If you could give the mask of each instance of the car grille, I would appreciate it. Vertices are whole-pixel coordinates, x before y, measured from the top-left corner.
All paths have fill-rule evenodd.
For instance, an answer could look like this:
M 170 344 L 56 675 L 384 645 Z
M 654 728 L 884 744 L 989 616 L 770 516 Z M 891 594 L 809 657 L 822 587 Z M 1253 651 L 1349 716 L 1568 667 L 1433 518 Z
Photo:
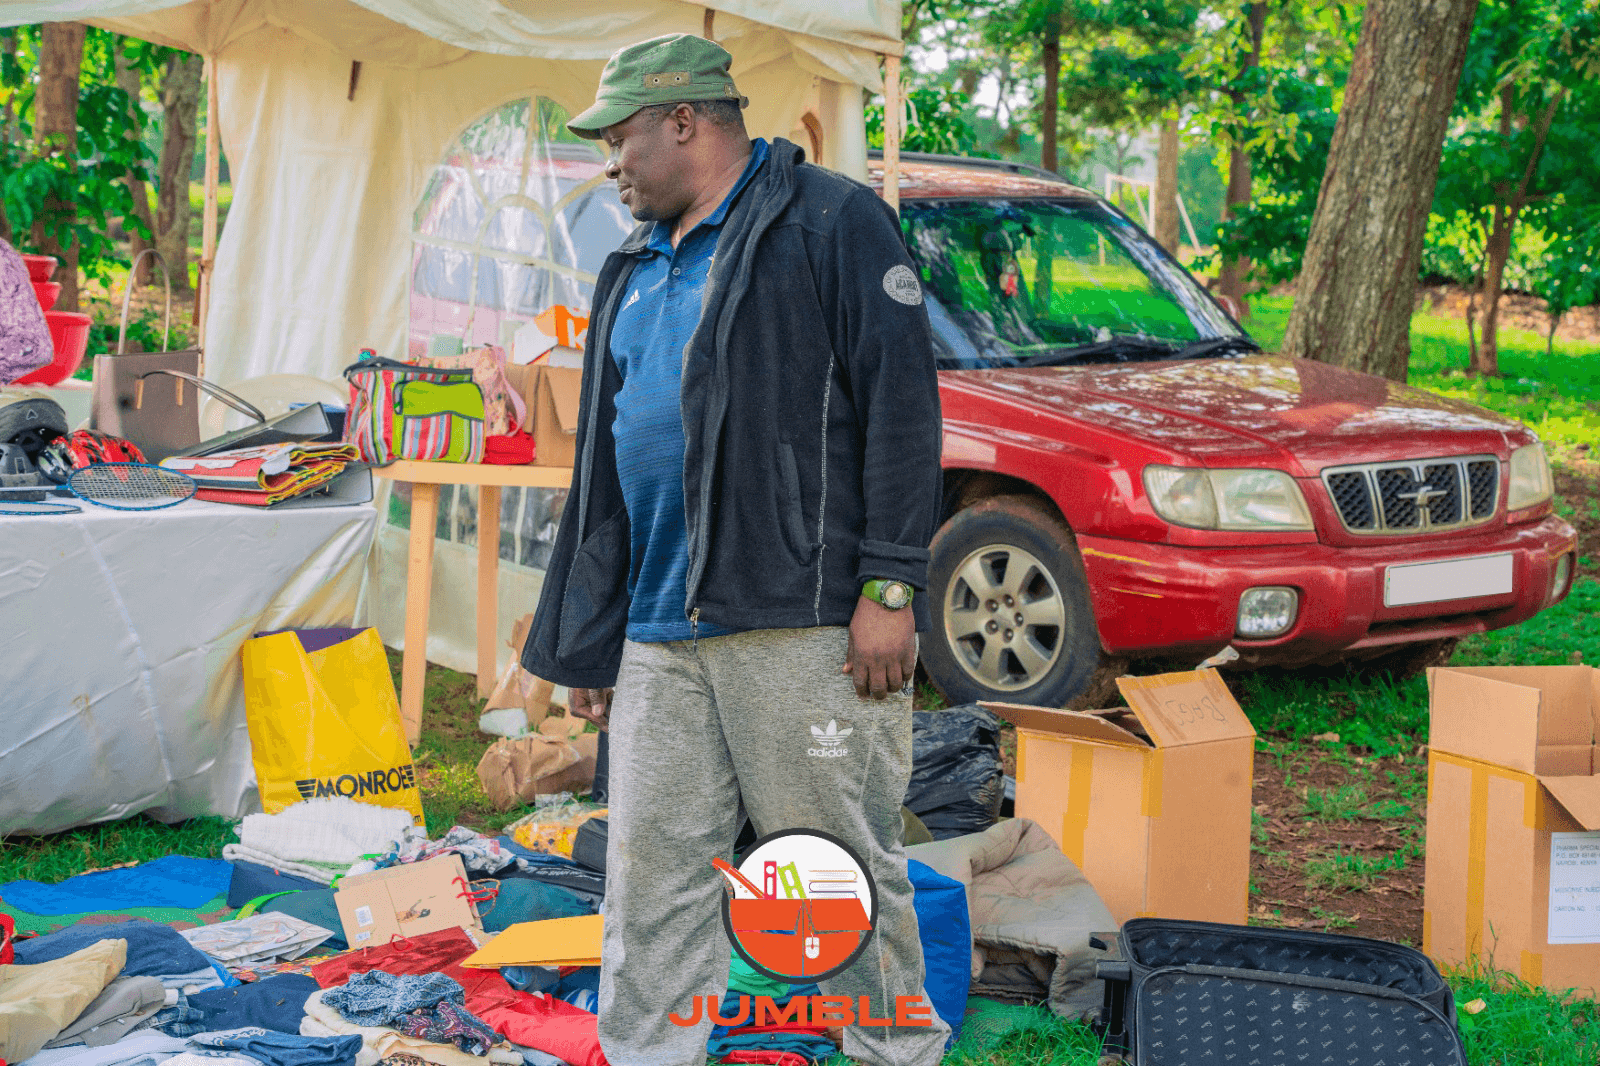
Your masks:
M 1500 477 L 1500 461 L 1492 455 L 1335 467 L 1324 471 L 1321 476 L 1345 528 L 1352 533 L 1443 532 L 1486 522 L 1496 514 Z

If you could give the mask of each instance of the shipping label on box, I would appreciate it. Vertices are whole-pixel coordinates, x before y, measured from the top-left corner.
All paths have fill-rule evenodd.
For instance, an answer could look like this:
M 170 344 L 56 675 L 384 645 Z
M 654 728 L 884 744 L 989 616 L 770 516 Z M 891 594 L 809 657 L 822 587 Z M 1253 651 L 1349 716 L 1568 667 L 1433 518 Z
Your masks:
M 1250 823 L 1254 729 L 1215 671 L 1206 670 L 1118 680 L 1129 708 L 1086 713 L 992 702 L 983 705 L 1017 726 L 1016 813 L 1045 827 L 1091 883 L 1118 922 L 1141 916 L 1244 923 L 1248 909 Z
M 1491 963 L 1534 984 L 1594 996 L 1600 983 L 1600 779 L 1596 775 L 1595 746 L 1600 727 L 1600 672 L 1589 666 L 1442 668 L 1430 670 L 1430 729 L 1423 949 L 1442 965 L 1460 967 Z
M 481 931 L 481 924 L 468 894 L 468 882 L 460 856 L 452 854 L 417 863 L 406 864 L 341 879 L 333 897 L 347 941 L 352 949 L 387 943 L 394 936 L 409 937 L 454 927 Z

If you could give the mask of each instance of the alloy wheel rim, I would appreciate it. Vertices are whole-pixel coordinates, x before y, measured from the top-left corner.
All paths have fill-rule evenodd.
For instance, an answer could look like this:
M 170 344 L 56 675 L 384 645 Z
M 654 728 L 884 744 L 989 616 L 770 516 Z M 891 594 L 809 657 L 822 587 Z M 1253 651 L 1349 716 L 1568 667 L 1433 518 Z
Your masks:
M 952 572 L 943 604 L 945 639 L 957 663 L 970 678 L 996 691 L 1017 691 L 1035 685 L 1049 673 L 1062 655 L 1067 608 L 1054 576 L 1035 555 L 1015 545 L 996 543 L 973 550 Z

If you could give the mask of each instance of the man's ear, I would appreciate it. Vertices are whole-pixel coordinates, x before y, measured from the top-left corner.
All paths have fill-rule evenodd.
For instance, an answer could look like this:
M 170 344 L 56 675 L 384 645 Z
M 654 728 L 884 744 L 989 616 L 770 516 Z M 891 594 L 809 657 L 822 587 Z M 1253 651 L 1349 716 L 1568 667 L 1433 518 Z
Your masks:
M 675 138 L 678 143 L 685 143 L 693 137 L 696 131 L 699 116 L 691 104 L 681 102 L 674 110 L 671 117 L 675 127 Z

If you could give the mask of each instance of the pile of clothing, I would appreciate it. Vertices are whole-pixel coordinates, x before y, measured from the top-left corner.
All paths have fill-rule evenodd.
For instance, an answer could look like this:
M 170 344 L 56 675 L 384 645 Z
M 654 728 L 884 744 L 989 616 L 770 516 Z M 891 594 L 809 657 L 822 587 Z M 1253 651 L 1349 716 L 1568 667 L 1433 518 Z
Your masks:
M 23 1066 L 379 1066 L 606 1066 L 598 1039 L 598 966 L 468 968 L 462 963 L 489 938 L 519 923 L 596 914 L 605 899 L 605 873 L 564 856 L 531 851 L 508 837 L 491 838 L 459 826 L 432 841 L 404 813 L 331 796 L 245 819 L 224 860 L 169 857 L 136 867 L 83 875 L 53 886 L 24 881 L 0 886 L 0 913 L 64 916 L 76 924 L 15 940 L 13 960 L 0 953 L 0 1061 Z M 911 870 L 932 1006 L 958 1030 L 970 988 L 978 983 L 1062 1009 L 1087 994 L 1084 960 L 1077 958 L 1080 928 L 1110 928 L 1092 893 L 1037 826 L 1013 820 L 981 833 L 910 849 Z M 493 879 L 492 899 L 478 904 L 476 923 L 365 946 L 348 942 L 331 885 L 342 877 L 445 857 L 457 856 L 474 884 Z M 840 1032 L 737 1015 L 741 998 L 769 997 L 781 1007 L 795 997 L 820 995 L 817 986 L 786 986 L 755 971 L 734 955 L 720 1023 L 711 1032 L 706 1052 L 721 1063 L 816 1063 L 838 1054 Z M 201 924 L 112 917 L 138 907 L 187 908 Z M 996 979 L 1022 970 L 1038 974 L 1036 989 Z M 1035 901 L 1022 910 L 1009 893 L 1024 882 Z

